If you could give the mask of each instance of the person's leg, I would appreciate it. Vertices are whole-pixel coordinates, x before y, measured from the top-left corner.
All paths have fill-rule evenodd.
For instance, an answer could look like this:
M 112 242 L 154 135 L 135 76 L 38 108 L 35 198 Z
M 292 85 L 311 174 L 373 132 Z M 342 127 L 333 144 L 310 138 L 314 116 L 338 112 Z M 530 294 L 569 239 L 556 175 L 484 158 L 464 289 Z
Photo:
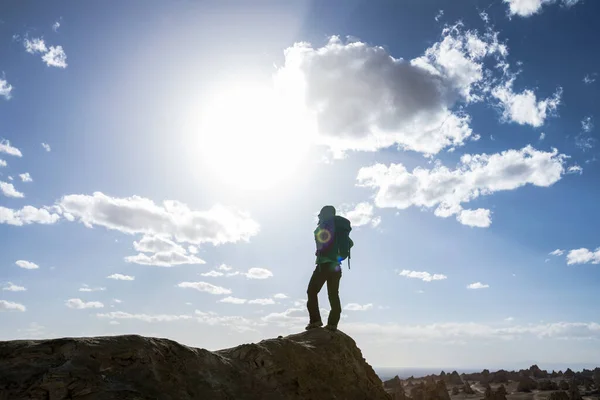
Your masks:
M 328 274 L 327 280 L 327 284 L 328 296 L 330 304 L 331 310 L 328 319 L 328 327 L 337 327 L 340 319 L 342 309 L 341 308 L 341 302 L 339 296 L 339 288 L 340 280 L 342 275 L 341 271 L 335 271 Z
M 307 303 L 307 307 L 309 314 L 310 319 L 310 323 L 316 323 L 321 321 L 321 319 L 318 302 L 318 294 L 324 284 L 326 280 L 326 276 L 325 272 L 320 272 L 318 265 L 313 273 L 308 286 L 307 291 L 308 298 Z

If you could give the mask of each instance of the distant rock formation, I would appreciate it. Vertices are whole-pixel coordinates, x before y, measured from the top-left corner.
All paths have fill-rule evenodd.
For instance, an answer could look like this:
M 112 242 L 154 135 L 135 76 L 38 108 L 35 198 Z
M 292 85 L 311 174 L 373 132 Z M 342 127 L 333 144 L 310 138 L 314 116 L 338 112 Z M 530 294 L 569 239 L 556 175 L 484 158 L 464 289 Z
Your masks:
M 439 380 L 436 382 L 429 382 L 426 384 L 422 382 L 411 389 L 410 396 L 412 400 L 450 400 L 450 396 L 448 392 L 447 386 L 443 380 Z
M 559 390 L 559 387 L 557 383 L 548 379 L 542 379 L 537 382 L 537 389 L 543 391 L 552 391 Z
M 550 394 L 549 400 L 569 400 L 569 395 L 564 391 L 557 391 Z
M 570 386 L 568 392 L 570 400 L 582 400 L 582 397 L 580 393 L 579 389 L 577 385 L 573 380 L 569 385 Z
M 462 388 L 463 393 L 468 394 L 475 394 L 475 392 L 470 385 L 468 381 L 465 381 L 465 382 Z
M 359 399 L 390 400 L 390 395 L 385 392 L 382 382 L 365 360 L 353 339 L 339 331 L 334 333 L 323 329 L 317 329 L 281 338 L 265 340 L 255 344 L 245 344 L 232 348 L 213 352 L 203 349 L 188 347 L 167 339 L 150 338 L 134 335 L 86 338 L 69 338 L 49 340 L 0 342 L 0 399 L 18 400 L 22 399 L 83 400 L 152 399 L 176 400 L 199 399 L 273 400 L 286 399 Z M 450 400 L 447 391 L 445 398 L 439 395 L 439 400 Z M 435 399 L 428 396 L 424 400 Z
M 535 380 L 528 376 L 522 376 L 519 380 L 518 382 L 517 389 L 518 392 L 531 392 L 531 391 L 536 389 L 537 387 L 537 383 Z

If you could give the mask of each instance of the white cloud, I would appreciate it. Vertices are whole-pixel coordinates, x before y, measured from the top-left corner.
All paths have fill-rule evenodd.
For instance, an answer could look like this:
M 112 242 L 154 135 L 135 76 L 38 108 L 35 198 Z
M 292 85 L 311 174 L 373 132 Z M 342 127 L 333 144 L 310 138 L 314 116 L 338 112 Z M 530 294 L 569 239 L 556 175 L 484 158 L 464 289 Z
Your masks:
M 11 98 L 11 94 L 13 87 L 4 79 L 0 78 L 0 96 L 2 96 L 7 100 Z
M 218 300 L 218 302 L 236 304 L 245 304 L 247 300 L 230 296 Z
M 556 3 L 559 0 L 502 0 L 506 3 L 508 3 L 509 7 L 509 15 L 512 16 L 516 15 L 522 17 L 529 17 L 535 14 L 539 13 L 544 5 L 548 5 Z M 578 3 L 581 0 L 560 0 L 562 6 L 570 7 Z
M 98 308 L 103 308 L 104 306 L 101 302 L 93 301 L 89 302 L 85 302 L 80 299 L 76 298 L 66 300 L 65 304 L 68 308 L 77 309 Z
M 263 317 L 261 317 L 261 321 L 270 324 L 274 324 L 281 327 L 286 327 L 292 329 L 300 329 L 306 322 L 306 308 L 292 308 L 288 309 L 283 312 L 277 312 L 271 313 Z
M 378 339 L 386 342 L 407 341 L 432 341 L 454 339 L 480 338 L 502 340 L 510 340 L 525 337 L 560 339 L 576 338 L 581 339 L 600 339 L 600 323 L 561 322 L 507 326 L 506 323 L 495 325 L 468 322 L 464 323 L 436 323 L 425 325 L 403 325 L 392 323 L 388 324 L 370 323 L 345 323 L 345 332 L 351 335 L 363 334 L 370 335 L 377 335 Z
M 19 174 L 20 179 L 21 177 L 22 182 L 31 182 L 33 181 L 29 173 L 22 173 L 24 174 Z
M 240 211 L 217 204 L 207 211 L 198 211 L 192 210 L 186 205 L 180 202 L 171 200 L 164 201 L 162 205 L 157 205 L 151 200 L 137 196 L 125 198 L 114 198 L 96 191 L 92 196 L 86 195 L 72 195 L 64 196 L 58 204 L 64 211 L 69 213 L 88 227 L 96 225 L 130 234 L 140 233 L 174 238 L 178 242 L 186 242 L 194 244 L 209 243 L 216 245 L 243 240 L 247 240 L 258 233 L 259 225 L 246 214 Z
M 19 157 L 23 157 L 21 152 L 18 148 L 11 146 L 9 141 L 7 140 L 0 140 L 0 153 L 4 153 L 8 155 Z
M 19 198 L 23 198 L 24 194 L 20 192 L 17 191 L 13 185 L 13 184 L 1 181 L 0 182 L 0 191 L 7 197 Z
M 159 253 L 160 252 L 175 252 L 185 254 L 186 250 L 180 245 L 167 238 L 159 236 L 149 235 L 144 235 L 140 241 L 134 241 L 133 245 L 135 250 L 139 252 Z
M 589 117 L 585 117 L 581 122 L 582 130 L 587 133 L 591 132 L 592 131 L 594 127 L 594 123 L 591 116 L 587 116 Z
M 67 63 L 66 61 L 67 57 L 62 47 L 63 46 L 53 46 L 47 47 L 43 38 L 34 38 L 32 39 L 26 38 L 23 43 L 27 52 L 31 54 L 41 53 L 42 59 L 46 64 L 46 65 L 61 68 L 67 68 Z
M 114 320 L 110 320 L 109 323 L 111 325 L 120 325 L 120 323 L 118 321 Z
M 582 264 L 588 264 L 586 263 L 599 264 L 600 262 L 600 248 L 596 249 L 595 251 L 591 251 L 586 248 L 582 248 L 569 251 L 567 255 L 567 265 Z
M 564 250 L 559 249 L 555 249 L 555 250 L 549 253 L 549 255 L 558 256 L 562 256 L 564 254 Z
M 84 285 L 80 288 L 79 289 L 80 292 L 89 292 L 104 291 L 107 289 L 103 287 L 90 288 L 87 284 L 82 284 Z
M 512 88 L 514 79 L 511 79 L 504 84 L 496 86 L 492 91 L 492 96 L 499 100 L 503 112 L 502 116 L 504 121 L 513 122 L 523 125 L 527 124 L 535 127 L 539 127 L 543 125 L 547 117 L 554 114 L 561 102 L 562 88 L 559 88 L 552 97 L 538 101 L 534 92 L 527 89 L 520 93 L 515 93 Z
M 182 282 L 178 284 L 178 287 L 183 288 L 191 288 L 195 289 L 199 291 L 206 292 L 215 295 L 227 294 L 231 294 L 231 290 L 222 287 L 216 286 L 206 282 Z
M 444 29 L 440 40 L 425 51 L 424 55 L 412 60 L 392 57 L 382 46 L 373 46 L 349 38 L 347 43 L 333 35 L 325 46 L 316 49 L 310 43 L 297 43 L 285 50 L 285 66 L 278 71 L 275 80 L 277 88 L 291 96 L 296 93 L 316 121 L 318 129 L 317 143 L 327 144 L 338 157 L 348 150 L 374 151 L 394 145 L 404 149 L 417 151 L 428 155 L 435 154 L 445 148 L 460 146 L 474 135 L 469 125 L 470 117 L 463 112 L 452 110 L 460 102 L 467 103 L 481 100 L 489 81 L 484 62 L 487 58 L 506 57 L 506 46 L 498 42 L 496 33 L 489 31 L 481 35 L 474 31 L 465 31 L 461 23 Z
M 41 143 L 42 147 L 47 151 L 45 152 L 50 152 L 51 150 L 51 148 L 49 144 L 45 143 Z
M 381 221 L 381 217 L 374 217 L 374 209 L 373 205 L 367 202 L 362 202 L 357 204 L 353 209 L 348 208 L 345 206 L 340 209 L 339 214 L 347 218 L 351 222 L 352 226 L 356 227 L 363 226 L 369 224 L 374 227 L 378 226 Z
M 4 300 L 0 300 L 0 311 L 16 311 L 25 312 L 27 308 L 23 305 L 15 302 L 12 302 Z
M 405 277 L 410 278 L 420 279 L 426 282 L 429 282 L 439 280 L 443 280 L 447 279 L 447 276 L 440 274 L 433 274 L 433 275 L 428 272 L 411 271 L 407 270 L 403 270 L 398 274 Z
M 113 320 L 120 319 L 130 319 L 142 321 L 147 322 L 169 322 L 183 320 L 189 320 L 193 317 L 186 315 L 177 315 L 159 314 L 155 315 L 143 314 L 133 314 L 125 312 L 117 311 L 116 312 L 102 313 L 95 314 L 100 318 L 105 318 Z
M 14 263 L 19 267 L 25 269 L 38 269 L 39 267 L 38 265 L 32 262 L 23 260 L 19 260 Z
M 220 270 L 225 271 L 231 271 L 233 268 L 224 264 L 222 264 L 216 269 Z
M 24 291 L 28 290 L 25 287 L 16 285 L 11 282 L 8 282 L 6 286 L 1 289 L 4 291 L 11 291 L 15 292 Z
M 35 223 L 44 224 L 52 224 L 56 222 L 60 219 L 60 215 L 52 213 L 45 209 L 40 209 L 30 206 L 26 206 L 19 210 L 14 210 L 0 206 L 0 224 L 6 224 L 18 226 Z
M 366 311 L 372 309 L 373 305 L 374 304 L 369 303 L 369 304 L 362 305 L 355 303 L 348 303 L 344 308 L 344 310 L 351 311 Z
M 584 77 L 583 82 L 586 84 L 590 84 L 595 82 L 597 74 L 593 73 L 595 74 L 588 74 Z
M 252 279 L 266 279 L 273 276 L 273 274 L 270 270 L 263 268 L 250 268 L 246 274 L 245 274 L 247 278 Z
M 273 298 L 280 299 L 284 299 L 288 298 L 288 296 L 282 293 L 278 293 L 274 295 Z
M 52 30 L 55 32 L 57 32 L 61 25 L 60 21 L 56 21 L 52 26 Z
M 218 316 L 214 313 L 210 312 L 208 313 L 197 310 L 195 312 L 197 321 L 201 323 L 213 326 L 217 325 L 224 326 L 239 332 L 257 331 L 254 327 L 264 325 L 263 323 L 259 323 L 240 316 Z
M 7 166 L 7 162 L 4 160 L 0 159 L 0 167 L 5 167 Z
M 198 253 L 198 248 L 195 246 L 192 245 L 188 246 L 188 252 L 195 255 L 196 254 Z
M 118 299 L 113 299 L 113 303 L 114 302 L 119 304 L 122 303 L 122 300 Z
M 457 217 L 457 221 L 464 225 L 475 227 L 486 228 L 491 225 L 491 214 L 490 210 L 480 208 L 475 210 L 461 210 Z
M 483 284 L 480 282 L 476 282 L 468 285 L 467 286 L 468 289 L 480 289 L 489 288 L 489 285 L 487 284 Z
M 34 38 L 30 40 L 29 38 L 26 38 L 23 43 L 27 52 L 31 54 L 40 53 L 44 53 L 48 51 L 48 50 L 43 39 L 41 38 Z
M 577 174 L 581 175 L 583 173 L 583 169 L 581 166 L 577 165 L 571 165 L 573 166 L 569 166 L 567 170 L 567 174 Z
M 206 277 L 219 277 L 224 275 L 223 273 L 216 271 L 212 270 L 210 271 L 205 273 L 201 273 L 200 275 Z
M 546 135 L 544 132 L 541 132 L 539 138 L 540 141 L 543 141 L 545 139 Z
M 129 263 L 133 263 L 145 265 L 164 267 L 172 267 L 177 265 L 190 264 L 203 264 L 206 262 L 194 256 L 171 251 L 173 252 L 164 252 L 156 253 L 150 256 L 146 254 L 140 253 L 134 256 L 129 256 L 125 257 L 125 261 Z
M 275 304 L 274 300 L 269 298 L 265 298 L 267 299 L 257 299 L 249 300 L 248 303 L 249 304 L 268 305 L 272 305 Z
M 584 151 L 585 151 L 589 150 L 593 148 L 596 142 L 596 139 L 592 137 L 586 132 L 580 132 L 575 138 L 575 143 L 577 147 Z
M 503 320 L 507 322 L 511 322 L 515 319 L 512 317 L 508 317 Z
M 67 64 L 66 60 L 67 58 L 66 54 L 61 46 L 50 46 L 47 52 L 42 56 L 42 60 L 48 65 L 46 66 L 51 66 L 61 68 L 66 68 Z
M 118 273 L 113 274 L 106 277 L 109 279 L 118 280 L 128 281 L 132 281 L 136 279 L 135 278 L 134 276 L 125 275 Z
M 462 203 L 468 203 L 482 195 L 488 195 L 498 191 L 512 190 L 528 184 L 547 188 L 559 180 L 565 172 L 564 161 L 567 157 L 554 149 L 550 152 L 539 151 L 529 146 L 520 150 L 509 150 L 495 154 L 463 155 L 458 167 L 452 170 L 438 163 L 431 169 L 417 167 L 411 173 L 401 164 L 392 164 L 388 166 L 381 164 L 360 168 L 357 177 L 357 186 L 370 187 L 377 190 L 374 201 L 376 207 L 404 209 L 412 206 L 428 208 L 436 207 L 434 215 L 444 218 L 457 214 L 460 222 L 489 226 L 489 213 L 485 210 L 472 210 L 462 213 Z
M 440 22 L 438 21 L 443 17 L 444 13 L 444 10 L 440 9 L 436 15 L 434 19 L 435 19 L 436 22 Z

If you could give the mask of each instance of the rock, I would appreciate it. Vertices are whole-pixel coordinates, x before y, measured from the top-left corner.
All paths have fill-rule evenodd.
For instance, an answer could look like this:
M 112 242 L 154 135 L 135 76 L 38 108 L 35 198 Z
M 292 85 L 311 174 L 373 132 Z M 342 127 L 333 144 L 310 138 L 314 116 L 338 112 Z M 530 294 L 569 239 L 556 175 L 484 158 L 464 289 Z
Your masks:
M 564 391 L 568 391 L 569 389 L 569 385 L 567 381 L 565 380 L 561 380 L 559 384 L 559 389 Z
M 546 380 L 542 380 L 538 381 L 537 388 L 538 389 L 542 391 L 554 391 L 559 390 L 558 384 L 556 382 L 545 379 Z
M 411 400 L 450 400 L 450 396 L 447 389 L 445 382 L 442 380 L 437 381 L 439 382 L 423 384 L 422 382 L 418 385 L 414 386 L 411 390 Z
M 491 386 L 488 384 L 485 385 L 484 399 L 489 399 L 491 400 L 493 397 L 493 392 Z
M 542 370 L 536 365 L 532 365 L 529 370 L 530 370 L 531 376 L 535 378 L 546 378 L 549 376 L 548 375 L 547 371 L 543 370 Z
M 458 395 L 460 392 L 458 387 L 456 386 L 455 385 L 452 389 L 451 393 L 453 394 L 451 395 Z
M 575 382 L 571 382 L 569 385 L 569 389 L 568 392 L 570 400 L 582 400 L 582 396 L 581 395 L 578 387 L 576 383 Z
M 446 377 L 446 381 L 448 384 L 457 385 L 462 385 L 463 383 L 461 376 L 459 375 L 457 371 L 453 371 L 452 373 L 447 375 Z
M 519 392 L 530 392 L 535 389 L 537 388 L 537 384 L 535 380 L 534 380 L 528 376 L 522 376 L 519 380 L 517 388 L 518 393 Z
M 474 390 L 473 390 L 468 382 L 469 381 L 465 381 L 465 383 L 462 389 L 462 391 L 466 394 L 475 394 Z
M 575 375 L 575 374 L 570 368 L 566 368 L 568 369 L 563 374 L 565 378 L 567 378 L 572 379 Z
M 341 332 L 332 333 L 322 328 L 276 339 L 272 339 L 213 352 L 204 349 L 187 347 L 170 340 L 130 335 L 123 336 L 0 342 L 0 399 L 109 400 L 158 399 L 162 400 L 221 399 L 257 400 L 262 399 L 390 399 L 377 375 L 365 360 L 353 339 Z
M 557 391 L 550 394 L 549 400 L 569 400 L 569 395 L 564 391 Z
M 383 383 L 384 387 L 386 388 L 393 389 L 400 385 L 401 386 L 402 386 L 402 382 L 398 375 L 395 376 L 395 377 L 384 382 Z

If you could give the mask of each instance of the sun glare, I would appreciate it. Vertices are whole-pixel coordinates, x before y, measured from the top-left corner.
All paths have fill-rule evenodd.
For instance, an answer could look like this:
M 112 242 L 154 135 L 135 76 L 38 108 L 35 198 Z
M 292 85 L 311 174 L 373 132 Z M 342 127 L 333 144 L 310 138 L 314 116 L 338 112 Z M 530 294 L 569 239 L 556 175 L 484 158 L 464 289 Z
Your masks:
M 253 85 L 242 85 L 223 91 L 211 99 L 210 104 L 200 115 L 198 134 L 198 149 L 204 165 L 222 182 L 243 189 L 268 189 L 285 179 L 291 179 L 307 153 L 311 138 L 309 123 L 300 110 L 292 105 L 270 88 Z

